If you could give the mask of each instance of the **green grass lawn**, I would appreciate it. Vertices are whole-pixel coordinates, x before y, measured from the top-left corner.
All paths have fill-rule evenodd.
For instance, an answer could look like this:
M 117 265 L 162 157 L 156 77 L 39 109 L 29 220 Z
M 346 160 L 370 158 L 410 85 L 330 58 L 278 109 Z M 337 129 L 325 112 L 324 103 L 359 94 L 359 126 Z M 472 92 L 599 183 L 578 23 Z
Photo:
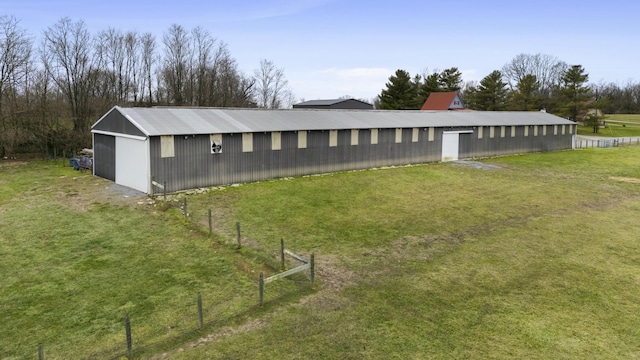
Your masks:
M 480 170 L 452 164 L 436 164 L 398 169 L 346 173 L 248 185 L 225 192 L 214 192 L 205 197 L 208 204 L 223 203 L 243 222 L 247 235 L 267 247 L 282 235 L 292 247 L 315 253 L 317 258 L 330 257 L 327 283 L 344 282 L 343 288 L 322 290 L 302 305 L 274 315 L 264 328 L 217 339 L 204 346 L 174 355 L 176 359 L 209 358 L 333 358 L 337 359 L 418 358 L 630 358 L 640 356 L 639 335 L 640 246 L 636 240 L 640 229 L 640 184 L 629 181 L 640 181 L 640 147 L 609 149 L 595 149 L 499 158 L 486 161 L 504 168 L 500 170 Z
M 256 305 L 257 299 L 257 270 L 268 264 L 267 257 L 248 249 L 238 252 L 218 238 L 210 239 L 201 232 L 187 226 L 174 209 L 167 211 L 146 204 L 112 204 L 100 195 L 109 182 L 50 163 L 32 162 L 24 165 L 0 167 L 0 272 L 2 276 L 0 287 L 0 359 L 35 357 L 38 343 L 42 343 L 47 359 L 67 359 L 94 356 L 104 358 L 126 350 L 124 316 L 131 317 L 134 345 L 139 347 L 167 340 L 197 327 L 197 294 L 201 292 L 206 320 L 232 319 Z
M 621 137 L 640 136 L 640 114 L 607 114 L 604 120 L 606 124 L 604 128 L 600 128 L 599 131 L 598 136 L 609 137 Z M 594 135 L 592 127 L 578 126 L 578 134 L 583 135 Z
M 171 359 L 424 358 L 590 358 L 611 359 L 639 357 L 640 294 L 640 222 L 640 147 L 618 147 L 503 157 L 484 161 L 502 168 L 488 171 L 450 163 L 341 173 L 248 184 L 188 197 L 190 220 L 187 224 L 176 209 L 154 205 L 120 204 L 87 195 L 85 191 L 103 189 L 109 182 L 46 163 L 0 168 L 0 270 L 4 276 L 0 286 L 0 323 L 10 325 L 0 327 L 0 358 L 35 357 L 38 342 L 44 343 L 47 358 L 107 357 L 124 344 L 123 316 L 130 313 L 140 347 L 156 342 L 165 344 L 139 351 L 140 359 L 167 351 Z M 265 307 L 255 309 L 257 272 L 274 273 L 280 237 L 288 248 L 305 256 L 315 252 L 318 270 L 315 291 L 308 291 L 304 276 L 267 285 Z M 194 327 L 196 292 L 202 292 L 209 318 L 225 318 L 190 336 L 171 337 Z M 236 221 L 240 221 L 245 248 L 237 252 L 232 244 Z M 214 214 L 214 238 L 207 238 L 208 209 Z

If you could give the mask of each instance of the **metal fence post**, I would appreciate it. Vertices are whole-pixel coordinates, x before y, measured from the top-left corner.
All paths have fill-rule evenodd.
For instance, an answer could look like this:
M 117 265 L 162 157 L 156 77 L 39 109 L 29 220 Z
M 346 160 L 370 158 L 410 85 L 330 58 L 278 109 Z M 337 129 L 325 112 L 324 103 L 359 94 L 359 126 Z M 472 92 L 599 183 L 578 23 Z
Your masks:
M 132 343 L 131 328 L 129 315 L 126 315 L 125 320 L 126 341 L 127 345 L 127 355 L 130 359 L 131 358 L 133 353 L 132 348 Z
M 40 342 L 38 345 L 38 360 L 44 360 L 44 355 L 43 346 Z
M 188 215 L 187 206 L 187 200 L 186 196 L 183 200 L 184 216 L 185 220 L 186 220 Z
M 201 328 L 203 327 L 203 317 L 202 302 L 201 293 L 198 293 L 197 298 L 198 318 L 198 327 Z
M 281 252 L 280 250 L 281 258 L 281 270 L 283 270 L 285 269 L 285 265 L 284 242 L 283 238 L 281 238 Z
M 211 237 L 212 233 L 212 211 L 210 208 L 208 211 L 209 228 L 209 234 Z
M 314 255 L 312 252 L 310 260 L 310 280 L 312 286 L 314 284 L 315 272 L 315 266 Z
M 237 234 L 237 244 L 238 242 L 237 248 L 240 249 L 241 247 L 241 237 L 240 226 L 240 222 L 236 222 Z
M 264 277 L 262 272 L 260 273 L 259 282 L 259 290 L 260 306 L 264 305 L 263 304 L 264 292 Z

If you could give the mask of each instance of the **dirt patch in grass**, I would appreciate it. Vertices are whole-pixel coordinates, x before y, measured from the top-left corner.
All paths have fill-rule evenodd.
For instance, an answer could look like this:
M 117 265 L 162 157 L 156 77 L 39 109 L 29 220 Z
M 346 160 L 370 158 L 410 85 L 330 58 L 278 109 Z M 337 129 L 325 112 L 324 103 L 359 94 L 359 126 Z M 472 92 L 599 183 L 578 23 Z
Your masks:
M 0 168 L 13 167 L 22 166 L 27 164 L 28 163 L 24 161 L 12 160 L 0 160 Z
M 151 357 L 150 360 L 158 360 L 171 358 L 175 354 L 207 344 L 218 339 L 236 335 L 248 331 L 262 328 L 265 326 L 266 322 L 265 318 L 258 318 L 236 327 L 224 327 L 206 336 L 185 345 L 174 351 L 166 352 L 162 354 Z
M 452 162 L 455 164 L 467 167 L 470 167 L 478 169 L 491 170 L 502 169 L 502 167 L 500 166 L 485 163 L 476 161 L 459 160 Z
M 227 218 L 227 209 L 218 207 L 212 207 L 211 211 L 212 221 L 212 232 L 222 234 L 230 238 L 236 235 L 231 233 L 221 225 L 225 223 L 225 219 Z M 208 219 L 205 217 L 201 217 L 198 223 L 204 228 L 208 229 L 209 227 Z
M 338 292 L 347 286 L 353 285 L 357 283 L 360 277 L 355 272 L 348 270 L 339 258 L 335 255 L 326 254 L 315 258 L 316 277 L 322 281 L 322 291 Z
M 343 307 L 348 305 L 348 299 L 342 296 L 340 292 L 344 287 L 356 284 L 360 276 L 354 272 L 347 269 L 342 260 L 333 255 L 322 255 L 315 258 L 316 279 L 319 279 L 320 290 L 313 294 L 305 297 L 296 303 L 280 307 L 274 311 L 239 326 L 229 326 L 221 328 L 207 335 L 185 345 L 176 350 L 163 353 L 150 358 L 158 360 L 171 358 L 173 355 L 225 338 L 246 332 L 261 329 L 267 326 L 272 318 L 278 316 L 291 307 L 312 307 L 318 311 L 338 311 Z
M 640 178 L 624 177 L 610 177 L 611 180 L 630 183 L 640 184 Z
M 126 206 L 147 205 L 149 199 L 144 193 L 101 179 L 87 179 L 87 181 L 81 181 L 77 178 L 71 178 L 68 185 L 60 186 L 56 187 L 53 197 L 52 202 L 62 205 L 74 210 L 83 212 L 88 210 L 95 204 L 99 203 L 120 206 Z
M 77 173 L 77 176 L 63 176 L 58 179 L 55 184 L 48 185 L 46 191 L 53 191 L 53 202 L 54 202 L 78 211 L 87 211 L 95 204 L 107 204 L 117 206 L 140 206 L 153 205 L 155 202 L 144 193 L 89 174 Z

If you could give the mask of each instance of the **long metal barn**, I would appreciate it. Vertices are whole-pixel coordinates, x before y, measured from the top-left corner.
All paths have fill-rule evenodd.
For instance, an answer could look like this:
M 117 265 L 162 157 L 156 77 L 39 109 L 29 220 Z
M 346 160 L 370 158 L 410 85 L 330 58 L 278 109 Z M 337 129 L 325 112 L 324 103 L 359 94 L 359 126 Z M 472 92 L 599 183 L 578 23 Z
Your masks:
M 553 151 L 572 148 L 575 140 L 576 123 L 544 112 L 419 111 L 347 110 L 283 110 L 196 108 L 125 108 L 115 106 L 92 126 L 94 157 L 93 174 L 146 193 L 154 193 L 152 181 L 166 185 L 167 192 L 226 184 L 257 181 L 266 179 L 379 167 L 497 156 L 522 153 Z

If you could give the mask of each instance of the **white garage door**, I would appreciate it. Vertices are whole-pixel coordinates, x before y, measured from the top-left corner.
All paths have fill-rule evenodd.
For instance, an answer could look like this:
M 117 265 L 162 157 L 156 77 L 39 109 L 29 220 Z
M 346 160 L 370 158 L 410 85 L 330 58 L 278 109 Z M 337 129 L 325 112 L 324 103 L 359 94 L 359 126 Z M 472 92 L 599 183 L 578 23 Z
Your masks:
M 116 169 L 115 173 L 116 183 L 125 186 L 147 193 L 148 193 L 149 181 L 148 177 L 149 171 L 148 148 L 148 144 L 147 140 L 141 140 L 130 138 L 120 137 L 116 137 Z

